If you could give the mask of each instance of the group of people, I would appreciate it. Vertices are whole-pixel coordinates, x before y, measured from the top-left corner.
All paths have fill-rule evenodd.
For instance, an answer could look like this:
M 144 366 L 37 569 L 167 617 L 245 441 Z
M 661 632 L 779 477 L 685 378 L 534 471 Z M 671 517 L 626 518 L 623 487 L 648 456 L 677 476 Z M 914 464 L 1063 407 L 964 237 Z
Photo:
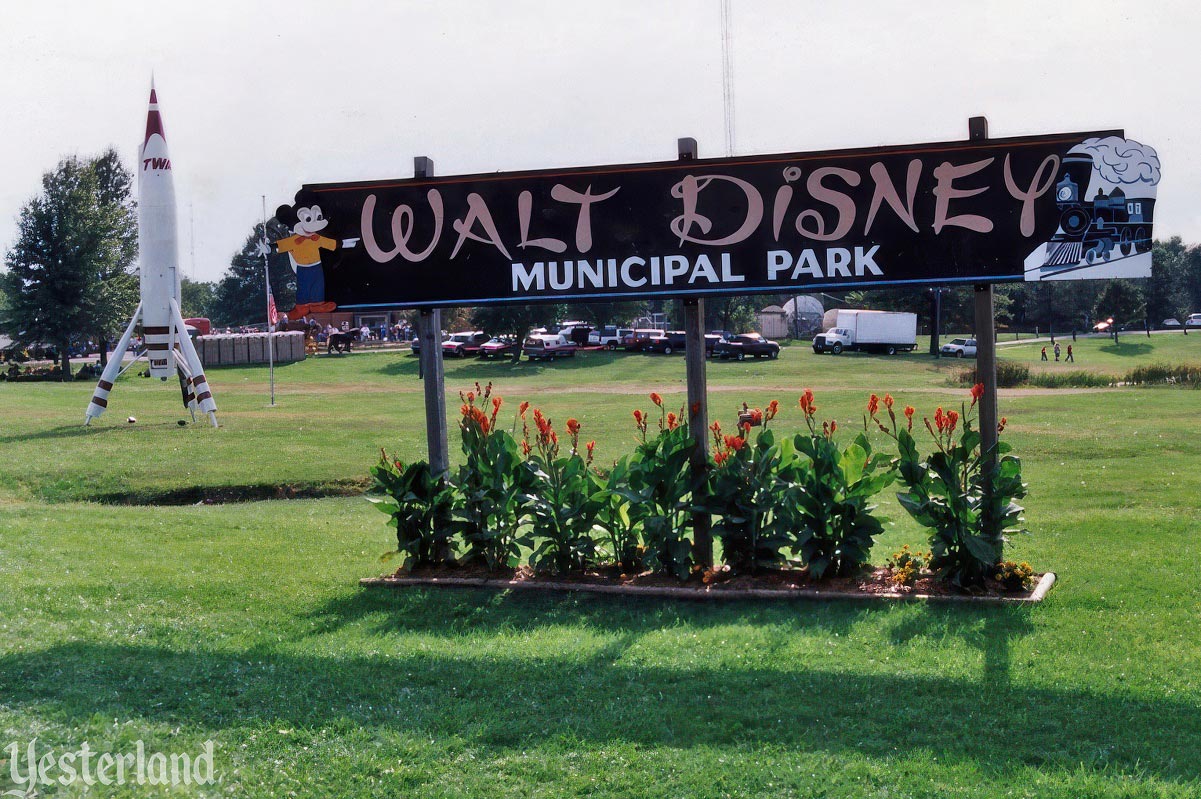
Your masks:
M 1075 362 L 1072 344 L 1068 344 L 1066 348 L 1066 357 L 1063 362 Z M 1061 349 L 1060 345 L 1057 341 L 1053 347 L 1054 360 L 1059 363 L 1061 359 Z M 1049 361 L 1047 347 L 1043 346 L 1041 352 L 1041 361 Z

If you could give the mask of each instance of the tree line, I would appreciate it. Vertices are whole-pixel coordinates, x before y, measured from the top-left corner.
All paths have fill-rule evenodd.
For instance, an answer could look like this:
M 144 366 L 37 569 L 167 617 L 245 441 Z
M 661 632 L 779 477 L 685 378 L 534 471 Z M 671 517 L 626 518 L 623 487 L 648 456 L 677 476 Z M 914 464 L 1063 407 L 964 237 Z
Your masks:
M 66 157 L 42 177 L 41 190 L 19 209 L 17 238 L 6 253 L 0 279 L 0 330 L 18 345 L 52 345 L 58 354 L 63 378 L 71 377 L 71 351 L 89 340 L 104 355 L 136 309 L 139 294 L 137 273 L 137 213 L 132 174 L 112 147 L 92 158 Z M 1180 320 L 1201 310 L 1201 248 L 1174 237 L 1154 244 L 1152 276 L 1146 280 L 1073 281 L 997 285 L 996 304 L 999 327 L 1026 330 L 1086 330 L 1097 321 L 1112 318 L 1116 324 L 1159 327 L 1166 318 Z M 597 326 L 625 324 L 652 313 L 666 313 L 674 326 L 682 324 L 683 312 L 679 300 L 451 308 L 442 314 L 447 329 L 473 328 L 520 336 L 540 325 L 571 317 Z M 256 247 L 264 238 L 263 223 L 255 224 L 219 281 L 181 280 L 181 306 L 184 316 L 208 317 L 218 326 L 261 323 L 265 316 L 263 260 Z M 913 311 L 928 325 L 932 322 L 931 289 L 858 290 L 824 295 L 823 305 Z M 705 329 L 753 330 L 758 308 L 786 302 L 792 294 L 707 299 Z M 942 328 L 968 331 L 974 326 L 971 288 L 949 288 L 941 292 Z M 273 293 L 281 311 L 295 304 L 295 278 L 285 255 L 268 258 Z M 271 242 L 289 234 L 277 220 L 268 220 L 265 238 Z

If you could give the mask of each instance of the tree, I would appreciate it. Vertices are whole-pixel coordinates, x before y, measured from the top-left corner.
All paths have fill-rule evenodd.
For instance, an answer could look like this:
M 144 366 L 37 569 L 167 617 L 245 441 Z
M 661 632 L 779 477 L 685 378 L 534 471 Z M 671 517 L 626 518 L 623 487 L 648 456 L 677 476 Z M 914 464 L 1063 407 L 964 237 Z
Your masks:
M 137 278 L 128 272 L 137 248 L 136 214 L 130 192 L 132 178 L 111 148 L 98 157 L 86 161 L 74 156 L 63 159 L 52 172 L 44 173 L 41 193 L 28 201 L 19 214 L 17 240 L 4 258 L 8 270 L 0 279 L 9 306 L 0 322 L 17 343 L 52 343 L 58 351 L 63 380 L 71 378 L 70 347 L 92 335 L 103 345 L 131 316 L 137 304 Z
M 193 281 L 185 277 L 181 279 L 181 310 L 184 317 L 193 317 L 210 318 L 210 315 L 216 312 L 216 292 L 217 284 L 211 282 Z
M 476 329 L 485 331 L 492 335 L 512 335 L 520 343 L 524 341 L 530 330 L 549 320 L 553 321 L 561 316 L 565 307 L 561 305 L 542 305 L 515 304 L 499 306 L 479 306 L 473 309 L 471 316 L 471 324 Z M 521 351 L 520 346 L 514 350 L 513 361 L 520 361 Z
M 705 300 L 705 330 L 727 330 L 738 333 L 754 330 L 757 326 L 757 315 L 758 303 L 755 297 L 747 296 L 733 296 Z M 679 319 L 683 319 L 682 308 L 680 308 Z
M 211 320 L 218 325 L 238 325 L 264 322 L 266 318 L 266 299 L 264 281 L 264 257 L 258 253 L 258 245 L 263 239 L 263 224 L 255 225 L 239 252 L 234 255 L 230 265 L 215 288 Z M 268 256 L 270 280 L 276 304 L 281 313 L 295 305 L 295 278 L 286 255 Z M 271 242 L 287 236 L 289 231 L 274 219 L 268 221 L 267 240 Z
M 629 324 L 637 318 L 647 313 L 648 303 L 642 299 L 637 301 L 572 303 L 566 306 L 565 315 L 571 318 L 590 323 L 598 328 L 608 325 L 624 326 Z
M 1096 301 L 1093 311 L 1094 317 L 1099 319 L 1112 318 L 1116 327 L 1132 321 L 1142 320 L 1145 316 L 1146 305 L 1141 291 L 1131 280 L 1110 280 L 1105 285 Z

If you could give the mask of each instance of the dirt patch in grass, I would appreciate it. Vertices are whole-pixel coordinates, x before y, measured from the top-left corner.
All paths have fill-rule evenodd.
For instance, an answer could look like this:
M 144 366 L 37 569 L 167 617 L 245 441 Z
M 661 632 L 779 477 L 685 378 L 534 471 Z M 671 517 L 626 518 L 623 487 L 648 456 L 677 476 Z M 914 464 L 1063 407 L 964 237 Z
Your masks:
M 256 484 L 231 486 L 197 486 L 167 489 L 141 489 L 125 492 L 116 492 L 98 495 L 94 499 L 102 504 L 123 505 L 169 505 L 173 506 L 223 504 L 270 500 L 309 499 L 360 495 L 368 488 L 368 479 L 351 480 L 347 479 L 317 483 Z
M 386 587 L 429 586 L 507 590 L 576 591 L 688 599 L 849 599 L 895 601 L 912 600 L 1000 603 L 1040 602 L 1056 579 L 1053 572 L 1036 575 L 1029 589 L 1010 590 L 999 582 L 990 580 L 978 591 L 966 592 L 926 574 L 906 586 L 892 583 L 890 570 L 886 568 L 867 570 L 856 576 L 812 580 L 806 570 L 765 570 L 754 575 L 737 574 L 721 569 L 704 574 L 696 573 L 684 582 L 665 576 L 650 573 L 624 574 L 615 568 L 602 568 L 579 574 L 552 575 L 538 574 L 527 566 L 490 572 L 479 566 L 457 566 L 436 569 L 402 570 L 379 578 L 364 578 L 359 584 L 365 587 Z

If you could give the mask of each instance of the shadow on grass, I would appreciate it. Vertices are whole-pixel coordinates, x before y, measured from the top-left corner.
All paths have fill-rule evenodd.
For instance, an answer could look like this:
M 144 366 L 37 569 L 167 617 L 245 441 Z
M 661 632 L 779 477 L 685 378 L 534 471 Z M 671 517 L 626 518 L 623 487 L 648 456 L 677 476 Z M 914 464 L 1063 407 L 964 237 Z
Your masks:
M 616 357 L 631 357 L 644 358 L 648 357 L 671 358 L 675 356 L 657 356 L 642 354 L 613 353 L 600 351 L 579 352 L 574 357 L 557 359 L 551 362 L 539 361 L 532 362 L 525 358 L 515 363 L 511 358 L 493 359 L 469 358 L 462 359 L 446 358 L 444 364 L 447 380 L 477 380 L 484 381 L 501 377 L 532 377 L 548 372 L 579 370 L 607 362 Z M 406 356 L 392 361 L 375 370 L 382 374 L 416 377 L 419 369 L 419 358 Z M 637 366 L 636 360 L 630 366 Z
M 1144 356 L 1153 351 L 1154 348 L 1152 344 L 1147 342 L 1135 342 L 1121 341 L 1118 343 L 1101 346 L 1099 350 L 1104 353 L 1121 357 L 1137 357 Z
M 531 632 L 557 625 L 586 625 L 599 631 L 643 634 L 686 624 L 695 628 L 737 623 L 765 627 L 797 629 L 820 629 L 832 635 L 844 635 L 875 610 L 858 603 L 823 603 L 815 605 L 786 605 L 806 612 L 781 614 L 780 605 L 760 602 L 665 602 L 658 598 L 601 596 L 583 593 L 478 591 L 473 589 L 412 587 L 403 589 L 373 588 L 360 590 L 332 600 L 308 616 L 315 625 L 314 635 L 326 635 L 347 626 L 356 626 L 373 636 L 419 632 L 446 635 L 492 631 Z
M 25 442 L 30 441 L 81 438 L 87 436 L 101 435 L 114 429 L 112 425 L 83 426 L 82 422 L 78 424 L 63 425 L 31 433 L 0 436 L 0 444 Z M 176 426 L 173 422 L 170 426 Z
M 208 732 L 243 725 L 317 728 L 348 725 L 401 732 L 436 741 L 463 740 L 484 748 L 522 750 L 560 739 L 599 744 L 628 743 L 653 747 L 781 747 L 881 758 L 937 753 L 942 761 L 969 761 L 996 773 L 1014 773 L 1025 767 L 1112 770 L 1169 780 L 1196 780 L 1201 737 L 1197 705 L 1170 699 L 1148 700 L 1063 687 L 1022 687 L 1007 682 L 846 670 L 833 658 L 817 667 L 794 661 L 778 668 L 707 664 L 704 657 L 667 666 L 626 656 L 642 631 L 661 629 L 661 621 L 641 620 L 642 602 L 618 609 L 615 625 L 606 625 L 608 601 L 584 612 L 584 619 L 616 634 L 611 642 L 584 655 L 539 657 L 514 637 L 510 649 L 487 649 L 455 657 L 411 651 L 394 654 L 295 654 L 262 649 L 226 653 L 203 648 L 181 651 L 150 645 L 74 642 L 0 656 L 0 693 L 7 708 L 72 723 L 97 716 L 193 727 Z M 1021 634 L 1025 621 L 1008 612 L 988 619 L 983 636 Z M 954 626 L 982 612 L 927 608 L 931 633 L 948 620 Z M 484 610 L 490 624 L 502 630 L 514 611 L 502 602 L 498 611 Z M 857 613 L 833 604 L 823 616 L 841 621 Z M 713 607 L 669 610 L 691 617 L 713 615 Z M 753 606 L 716 613 L 742 618 Z M 437 623 L 408 617 L 422 628 Z

